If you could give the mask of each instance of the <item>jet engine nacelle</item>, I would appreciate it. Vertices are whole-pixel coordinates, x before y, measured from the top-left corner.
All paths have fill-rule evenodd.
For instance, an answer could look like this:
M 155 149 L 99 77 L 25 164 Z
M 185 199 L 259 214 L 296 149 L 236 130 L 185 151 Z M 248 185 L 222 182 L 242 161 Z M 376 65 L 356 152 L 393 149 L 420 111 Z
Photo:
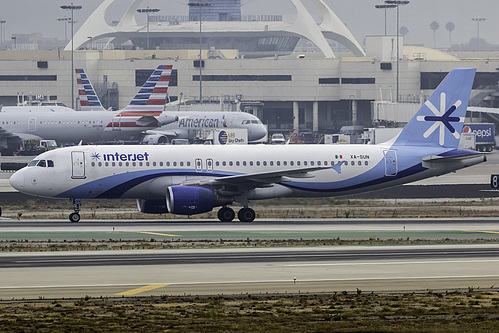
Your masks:
M 181 215 L 190 215 L 203 213 L 211 211 L 215 207 L 216 199 L 213 190 L 207 188 L 192 186 L 185 186 L 180 185 L 176 186 L 172 186 L 168 187 L 166 199 L 166 205 L 169 213 Z
M 149 200 L 141 199 L 137 199 L 137 205 L 140 212 L 148 214 L 163 214 L 168 213 L 168 211 L 166 205 L 166 201 L 163 199 L 157 199 Z
M 170 140 L 169 139 L 167 135 L 156 133 L 158 134 L 147 134 L 143 137 L 143 141 L 150 145 L 165 144 L 169 143 Z

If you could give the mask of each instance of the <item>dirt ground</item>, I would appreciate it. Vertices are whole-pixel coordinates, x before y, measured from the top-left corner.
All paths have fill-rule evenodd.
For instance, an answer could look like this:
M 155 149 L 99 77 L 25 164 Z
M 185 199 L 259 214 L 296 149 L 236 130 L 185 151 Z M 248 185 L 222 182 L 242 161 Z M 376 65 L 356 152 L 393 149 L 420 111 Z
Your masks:
M 252 203 L 252 208 L 257 212 L 257 218 L 398 218 L 455 217 L 499 217 L 499 198 L 455 199 L 337 199 L 333 198 L 311 199 L 291 199 L 285 198 Z M 202 218 L 217 219 L 217 209 L 211 212 L 188 217 L 169 214 L 154 215 L 139 213 L 135 200 L 85 200 L 81 208 L 81 219 L 177 219 Z M 22 219 L 67 219 L 72 210 L 72 205 L 68 200 L 54 201 L 46 201 L 42 199 L 37 199 L 8 205 L 3 207 L 3 217 L 16 218 L 19 212 Z

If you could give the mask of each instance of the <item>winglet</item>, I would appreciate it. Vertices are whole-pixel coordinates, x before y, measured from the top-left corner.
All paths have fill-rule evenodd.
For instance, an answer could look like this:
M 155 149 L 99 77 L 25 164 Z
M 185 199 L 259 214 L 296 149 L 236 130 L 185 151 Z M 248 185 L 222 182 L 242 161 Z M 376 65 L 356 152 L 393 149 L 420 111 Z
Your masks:
M 439 146 L 449 148 L 457 148 L 462 130 L 470 95 L 474 80 L 476 69 L 453 69 L 446 77 L 437 88 L 431 96 L 407 125 L 396 139 L 393 145 L 416 146 Z
M 83 69 L 75 69 L 77 77 L 77 84 L 78 90 L 81 109 L 83 111 L 101 111 L 105 110 L 100 101 L 95 91 L 86 74 Z
M 128 106 L 124 108 L 124 111 L 163 111 L 166 100 L 168 88 L 173 65 L 160 65 L 151 75 L 137 94 L 132 100 Z

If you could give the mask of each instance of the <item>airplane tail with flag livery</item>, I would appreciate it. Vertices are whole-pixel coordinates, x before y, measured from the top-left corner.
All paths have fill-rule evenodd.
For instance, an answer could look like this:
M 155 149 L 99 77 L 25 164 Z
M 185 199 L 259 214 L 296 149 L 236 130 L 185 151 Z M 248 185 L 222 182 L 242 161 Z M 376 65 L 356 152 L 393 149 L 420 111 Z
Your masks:
M 454 148 L 458 147 L 472 87 L 474 80 L 476 69 L 463 68 L 452 70 L 440 84 L 431 96 L 419 110 L 394 141 L 394 146 L 416 146 L 431 147 Z
M 103 111 L 106 109 L 102 105 L 95 91 L 86 74 L 83 69 L 75 69 L 77 77 L 77 84 L 80 102 L 81 110 L 84 111 Z
M 173 65 L 160 65 L 150 76 L 137 94 L 132 100 L 129 105 L 124 108 L 123 111 L 152 111 L 161 112 L 164 110 L 164 106 L 166 102 L 167 94 Z

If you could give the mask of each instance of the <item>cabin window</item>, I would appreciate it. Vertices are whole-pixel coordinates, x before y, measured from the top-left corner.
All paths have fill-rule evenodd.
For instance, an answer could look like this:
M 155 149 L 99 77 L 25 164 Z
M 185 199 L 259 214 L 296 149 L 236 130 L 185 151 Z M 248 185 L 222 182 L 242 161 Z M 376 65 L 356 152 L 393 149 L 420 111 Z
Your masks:
M 253 166 L 253 161 L 250 161 L 249 164 L 251 166 Z
M 233 162 L 231 160 L 229 163 L 229 166 L 233 166 Z
M 321 166 L 321 161 L 317 161 L 317 165 L 320 166 Z
M 247 165 L 246 161 L 244 161 L 242 162 L 243 166 L 246 166 Z
M 169 167 L 170 167 L 170 162 L 166 162 L 166 166 Z
M 135 167 L 136 166 L 136 162 L 132 162 L 132 166 Z
M 358 165 L 361 166 L 362 164 L 362 162 L 360 161 L 358 161 Z
M 220 162 L 219 161 L 215 161 L 217 162 L 215 163 L 218 168 L 220 164 Z
M 257 161 L 256 164 L 258 166 L 260 166 L 260 161 Z
M 354 166 L 355 164 L 355 162 L 353 161 L 351 161 L 351 165 Z
M 184 162 L 180 162 L 181 163 L 179 164 L 182 168 L 184 166 Z
M 294 166 L 294 161 L 290 161 L 290 166 Z
M 176 167 L 177 166 L 177 162 L 173 162 L 173 166 Z
M 95 162 L 92 162 L 91 165 L 93 167 L 95 167 Z
M 287 166 L 287 161 L 283 161 L 283 165 L 286 166 Z
M 278 161 L 276 162 L 277 166 L 280 166 L 280 161 Z
M 267 166 L 267 162 L 265 161 L 263 161 L 263 166 Z
M 269 166 L 271 166 L 275 165 L 274 164 L 273 160 L 272 162 L 271 160 L 269 164 L 271 165 Z
M 102 167 L 102 162 L 98 162 L 98 166 L 101 167 Z
M 369 162 L 367 161 L 364 162 L 366 167 L 367 165 L 368 167 Z
M 224 166 L 228 165 L 227 164 L 226 161 L 223 161 L 222 164 Z
M 158 164 L 162 167 L 164 165 L 163 162 L 161 162 Z

